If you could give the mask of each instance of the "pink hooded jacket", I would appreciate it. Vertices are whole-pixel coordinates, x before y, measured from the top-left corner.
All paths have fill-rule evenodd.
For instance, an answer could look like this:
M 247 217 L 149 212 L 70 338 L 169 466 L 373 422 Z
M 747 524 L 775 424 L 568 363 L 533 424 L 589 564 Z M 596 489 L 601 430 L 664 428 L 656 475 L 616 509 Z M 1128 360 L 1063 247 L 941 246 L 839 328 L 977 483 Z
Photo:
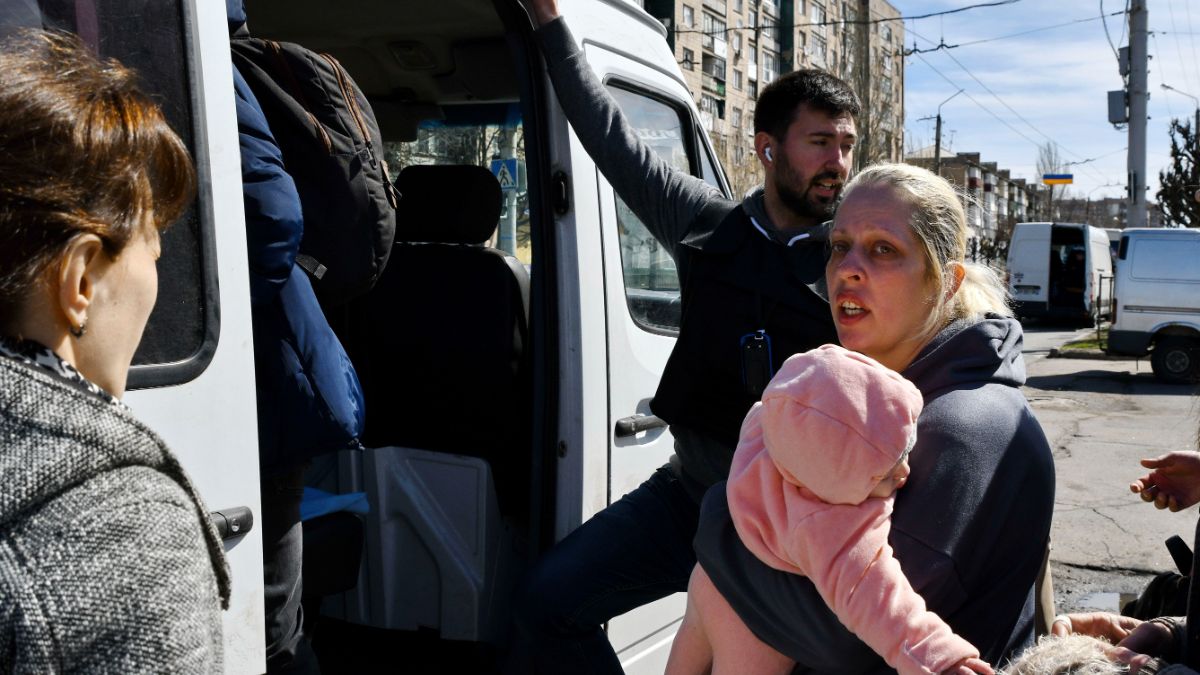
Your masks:
M 807 576 L 841 622 L 903 675 L 938 673 L 979 652 L 932 612 L 907 581 L 887 541 L 894 497 L 876 498 L 868 495 L 915 442 L 916 422 L 922 408 L 922 396 L 912 383 L 868 357 L 833 345 L 827 345 L 787 359 L 743 423 L 727 486 L 729 505 L 736 531 L 749 550 L 771 568 Z

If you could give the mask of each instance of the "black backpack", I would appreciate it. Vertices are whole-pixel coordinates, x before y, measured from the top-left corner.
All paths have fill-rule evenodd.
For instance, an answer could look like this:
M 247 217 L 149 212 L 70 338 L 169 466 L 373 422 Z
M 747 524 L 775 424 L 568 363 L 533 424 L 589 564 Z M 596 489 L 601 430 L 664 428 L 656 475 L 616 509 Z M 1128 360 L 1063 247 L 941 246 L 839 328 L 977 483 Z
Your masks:
M 392 183 L 384 159 L 382 139 L 373 111 L 359 88 L 332 55 L 316 53 L 297 44 L 237 36 L 231 40 L 233 61 L 257 98 L 283 155 L 286 170 L 294 179 L 302 204 L 304 231 L 297 263 L 312 276 L 314 289 L 324 306 L 337 306 L 370 290 L 384 269 L 392 247 L 399 195 Z

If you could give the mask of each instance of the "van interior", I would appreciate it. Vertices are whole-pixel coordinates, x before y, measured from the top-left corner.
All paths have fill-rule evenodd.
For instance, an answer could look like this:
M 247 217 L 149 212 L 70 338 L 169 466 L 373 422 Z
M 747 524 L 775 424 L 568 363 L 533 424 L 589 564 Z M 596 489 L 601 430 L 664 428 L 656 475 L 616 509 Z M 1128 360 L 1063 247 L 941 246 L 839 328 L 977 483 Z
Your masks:
M 546 170 L 538 139 L 536 61 L 527 17 L 516 1 L 447 0 L 440 2 L 246 0 L 250 35 L 295 43 L 336 57 L 368 97 L 385 141 L 386 159 L 401 195 L 395 243 L 384 274 L 370 294 L 325 311 L 355 365 L 366 396 L 365 451 L 320 457 L 309 472 L 309 484 L 336 493 L 367 491 L 372 509 L 361 522 L 365 539 L 360 565 L 339 585 L 314 588 L 305 600 L 319 658 L 341 670 L 378 667 L 381 649 L 411 661 L 418 646 L 444 645 L 429 657 L 441 672 L 490 670 L 507 638 L 509 594 L 520 572 L 548 541 L 554 489 L 546 451 L 554 419 L 551 289 L 540 283 L 551 277 L 549 233 L 537 229 L 537 214 L 546 211 L 525 187 Z M 325 530 L 347 528 L 343 515 L 337 522 L 306 523 L 306 542 L 340 540 Z M 337 566 L 326 558 L 354 552 L 354 546 L 328 547 L 304 563 L 318 570 Z
M 1086 313 L 1085 297 L 1087 276 L 1085 229 L 1076 227 L 1070 228 L 1056 226 L 1051 228 L 1049 279 L 1049 306 L 1057 308 Z

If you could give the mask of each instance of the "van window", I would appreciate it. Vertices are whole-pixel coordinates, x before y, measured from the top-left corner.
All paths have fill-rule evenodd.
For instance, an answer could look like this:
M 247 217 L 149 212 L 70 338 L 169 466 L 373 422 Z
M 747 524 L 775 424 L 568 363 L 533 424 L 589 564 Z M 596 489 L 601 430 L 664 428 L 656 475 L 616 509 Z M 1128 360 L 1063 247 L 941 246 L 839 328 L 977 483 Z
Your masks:
M 641 327 L 652 332 L 677 333 L 680 321 L 679 302 L 680 288 L 677 270 L 669 250 L 661 245 L 618 195 L 616 202 L 616 210 L 627 305 L 632 318 Z M 685 125 L 680 110 L 662 101 L 610 83 L 608 88 L 632 126 L 646 143 L 676 170 L 691 173 L 692 166 L 685 143 Z
M 505 202 L 496 232 L 486 244 L 504 251 L 520 260 L 529 271 L 532 261 L 531 233 L 528 194 L 526 182 L 524 132 L 519 103 L 484 104 L 443 106 L 441 119 L 423 121 L 417 128 L 415 140 L 409 141 L 385 141 L 385 155 L 394 179 L 404 167 L 411 165 L 473 165 L 488 168 L 499 180 Z
M 1148 280 L 1200 282 L 1200 242 L 1156 239 L 1135 241 L 1129 257 L 1132 261 L 1131 276 L 1136 279 Z
M 189 92 L 190 73 L 188 45 L 185 40 L 183 6 L 181 1 L 143 0 L 116 0 L 100 3 L 90 0 L 0 0 L 0 35 L 22 28 L 45 28 L 76 33 L 101 56 L 115 58 L 139 73 L 141 87 L 161 105 L 169 122 L 191 151 L 202 173 L 205 159 L 194 143 L 193 101 Z M 217 288 L 211 216 L 198 207 L 199 199 L 163 234 L 158 300 L 133 361 L 128 387 L 132 389 L 181 383 L 200 375 L 215 350 L 218 330 Z

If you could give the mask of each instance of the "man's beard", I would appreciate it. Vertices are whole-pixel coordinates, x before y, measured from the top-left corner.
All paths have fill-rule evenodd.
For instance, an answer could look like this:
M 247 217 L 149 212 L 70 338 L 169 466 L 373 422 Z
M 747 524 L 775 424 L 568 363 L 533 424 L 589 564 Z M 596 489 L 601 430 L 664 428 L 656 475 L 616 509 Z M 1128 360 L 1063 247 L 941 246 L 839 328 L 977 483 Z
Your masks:
M 831 172 L 824 172 L 813 177 L 807 184 L 803 194 L 792 187 L 798 182 L 797 174 L 787 162 L 786 157 L 782 155 L 776 166 L 776 191 L 783 204 L 794 213 L 804 218 L 813 220 L 819 223 L 832 218 L 836 210 L 838 201 L 837 197 L 824 204 L 808 195 L 816 181 L 827 179 L 840 182 L 841 177 Z

